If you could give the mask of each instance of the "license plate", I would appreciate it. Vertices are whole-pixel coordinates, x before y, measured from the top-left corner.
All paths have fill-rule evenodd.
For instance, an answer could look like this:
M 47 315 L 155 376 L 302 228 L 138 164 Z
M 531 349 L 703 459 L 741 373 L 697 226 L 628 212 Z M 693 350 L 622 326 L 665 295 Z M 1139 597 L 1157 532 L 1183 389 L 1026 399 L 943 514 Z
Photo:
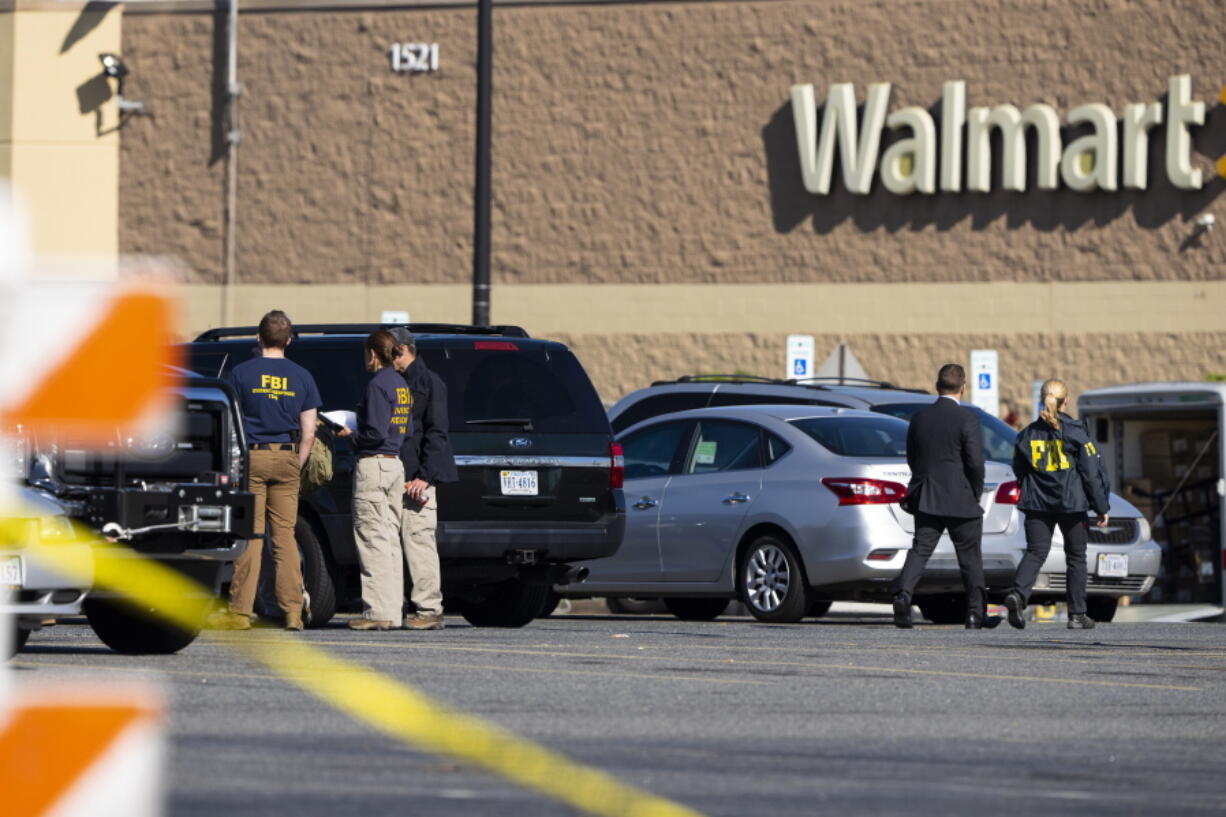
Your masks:
M 1098 575 L 1101 577 L 1116 577 L 1123 578 L 1128 576 L 1128 556 L 1125 554 L 1099 554 L 1098 559 Z
M 505 470 L 500 472 L 502 494 L 510 496 L 535 496 L 539 494 L 538 477 L 538 471 L 509 471 Z
M 0 588 L 22 588 L 24 581 L 23 561 L 20 556 L 0 557 Z

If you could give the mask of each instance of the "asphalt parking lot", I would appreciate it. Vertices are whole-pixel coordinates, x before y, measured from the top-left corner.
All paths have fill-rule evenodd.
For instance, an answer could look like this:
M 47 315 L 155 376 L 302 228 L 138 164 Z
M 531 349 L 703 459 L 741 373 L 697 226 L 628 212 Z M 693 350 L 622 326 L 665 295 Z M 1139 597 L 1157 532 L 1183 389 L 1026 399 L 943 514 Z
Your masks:
M 899 632 L 882 616 L 858 615 L 777 627 L 739 618 L 692 624 L 667 617 L 560 616 L 517 630 L 476 629 L 453 617 L 444 632 L 355 634 L 337 625 L 302 637 L 641 787 L 711 815 L 947 815 L 1025 810 L 1037 814 L 1221 814 L 1226 807 L 1226 628 L 1219 624 L 1110 624 L 1082 633 L 1052 623 L 976 632 L 929 625 Z M 170 815 L 561 815 L 572 810 L 451 761 L 395 744 L 233 655 L 219 640 L 200 640 L 178 656 L 133 658 L 112 654 L 82 625 L 67 623 L 37 633 L 14 664 L 19 683 L 33 686 L 64 677 L 92 679 L 157 678 L 171 702 Z M 266 639 L 259 630 L 228 637 Z

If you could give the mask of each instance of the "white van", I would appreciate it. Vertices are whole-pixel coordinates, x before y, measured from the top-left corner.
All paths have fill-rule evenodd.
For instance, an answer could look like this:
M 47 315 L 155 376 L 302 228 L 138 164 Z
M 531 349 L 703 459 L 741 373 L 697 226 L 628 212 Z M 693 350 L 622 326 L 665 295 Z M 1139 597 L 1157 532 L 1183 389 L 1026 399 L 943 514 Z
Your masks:
M 1078 399 L 1078 416 L 1084 419 L 1092 437 L 1109 462 L 1115 490 L 1139 508 L 1151 523 L 1153 539 L 1163 546 L 1163 568 L 1147 600 L 1168 603 L 1226 603 L 1222 574 L 1226 561 L 1226 534 L 1221 506 L 1226 487 L 1221 464 L 1226 460 L 1226 443 L 1222 435 L 1226 405 L 1226 382 L 1156 382 L 1125 385 L 1088 391 Z

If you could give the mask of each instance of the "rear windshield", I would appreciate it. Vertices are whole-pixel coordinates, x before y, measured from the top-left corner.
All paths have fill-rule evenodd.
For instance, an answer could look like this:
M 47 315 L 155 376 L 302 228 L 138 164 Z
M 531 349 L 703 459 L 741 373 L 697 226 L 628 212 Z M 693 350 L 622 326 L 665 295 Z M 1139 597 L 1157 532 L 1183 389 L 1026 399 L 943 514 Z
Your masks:
M 964 406 L 976 414 L 982 431 L 984 454 L 987 460 L 1011 464 L 1017 432 L 999 419 L 974 406 Z M 872 410 L 908 421 L 920 410 L 932 403 L 904 403 L 898 404 L 872 406 Z
M 534 431 L 609 433 L 608 421 L 595 390 L 577 359 L 569 350 L 545 349 L 492 349 L 420 348 L 421 358 L 447 385 L 451 431 L 517 429 L 525 428 L 522 424 L 490 425 L 469 421 L 495 419 L 530 420 Z M 286 355 L 309 371 L 318 383 L 324 410 L 355 409 L 371 376 L 365 371 L 362 344 L 355 341 L 290 344 Z M 218 347 L 214 344 L 189 346 L 189 368 L 202 374 L 227 376 L 234 366 L 252 357 L 256 346 L 243 343 Z
M 906 457 L 907 423 L 887 417 L 823 417 L 792 420 L 790 423 L 836 455 L 851 457 L 879 458 L 886 457 Z

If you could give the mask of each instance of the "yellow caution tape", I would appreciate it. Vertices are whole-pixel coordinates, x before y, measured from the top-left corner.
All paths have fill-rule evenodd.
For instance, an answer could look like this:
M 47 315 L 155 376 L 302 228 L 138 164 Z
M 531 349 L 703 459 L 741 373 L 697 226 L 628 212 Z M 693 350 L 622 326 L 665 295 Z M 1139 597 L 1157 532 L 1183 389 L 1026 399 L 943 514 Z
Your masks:
M 446 706 L 412 687 L 358 663 L 343 660 L 296 637 L 270 632 L 268 638 L 251 639 L 239 634 L 211 637 L 249 660 L 259 664 L 357 720 L 416 748 L 468 762 L 524 787 L 594 815 L 613 817 L 700 817 L 699 812 L 634 787 L 484 721 Z M 78 535 L 90 538 L 95 554 L 94 583 L 120 594 L 137 606 L 186 629 L 197 629 L 201 624 L 200 585 L 157 562 L 100 541 L 92 534 L 78 530 Z M 31 543 L 26 552 L 56 571 L 69 577 L 87 575 L 83 566 L 52 542 Z M 0 520 L 0 543 L 26 541 L 26 533 L 10 520 Z

